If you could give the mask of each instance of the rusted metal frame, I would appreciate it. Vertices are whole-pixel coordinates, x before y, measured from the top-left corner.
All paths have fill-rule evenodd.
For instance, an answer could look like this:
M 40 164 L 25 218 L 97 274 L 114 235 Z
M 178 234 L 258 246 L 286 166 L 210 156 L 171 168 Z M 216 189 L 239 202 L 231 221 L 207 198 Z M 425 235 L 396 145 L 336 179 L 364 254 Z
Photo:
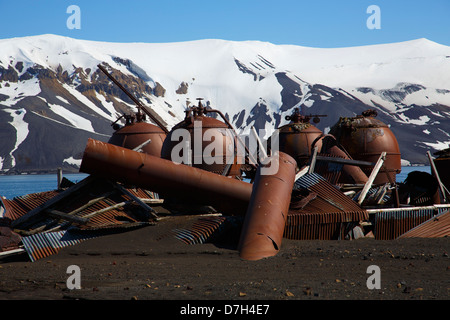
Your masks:
M 360 160 L 348 159 L 334 157 L 330 157 L 317 155 L 316 157 L 316 161 L 324 161 L 337 163 L 346 165 L 359 166 L 363 165 L 364 166 L 375 166 L 376 163 L 365 161 Z
M 140 206 L 144 209 L 146 213 L 150 213 L 150 215 L 154 218 L 158 219 L 159 218 L 155 210 L 148 205 L 144 202 L 138 197 L 133 194 L 126 189 L 124 187 L 117 183 L 109 181 L 112 185 L 123 193 L 125 194 L 133 200 Z M 146 214 L 144 218 L 148 219 L 150 217 Z
M 358 199 L 358 204 L 360 204 L 361 205 L 364 200 L 364 199 L 373 183 L 382 165 L 386 158 L 386 152 L 382 152 L 379 158 L 370 175 L 368 180 L 365 185 Z
M 168 135 L 169 131 L 156 117 L 154 117 L 136 98 L 117 81 L 100 63 L 98 67 L 103 73 L 121 89 L 131 100 L 135 102 L 139 109 L 143 111 Z

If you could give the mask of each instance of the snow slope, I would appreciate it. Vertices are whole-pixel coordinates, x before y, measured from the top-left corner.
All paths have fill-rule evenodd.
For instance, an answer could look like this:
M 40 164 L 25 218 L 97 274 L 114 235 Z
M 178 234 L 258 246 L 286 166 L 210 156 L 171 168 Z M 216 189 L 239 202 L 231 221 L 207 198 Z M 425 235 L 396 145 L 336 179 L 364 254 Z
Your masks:
M 236 127 L 245 131 L 253 125 L 270 131 L 286 122 L 284 116 L 290 114 L 295 107 L 302 107 L 305 112 L 320 113 L 326 112 L 332 118 L 323 120 L 321 130 L 337 122 L 336 117 L 356 115 L 366 108 L 377 108 L 382 119 L 400 130 L 400 140 L 408 140 L 407 135 L 415 134 L 415 152 L 421 152 L 427 148 L 444 148 L 450 141 L 447 127 L 450 116 L 450 47 L 424 39 L 381 45 L 328 49 L 274 44 L 256 41 L 237 42 L 213 39 L 173 43 L 115 43 L 81 40 L 47 34 L 46 35 L 0 40 L 0 108 L 10 116 L 4 121 L 17 126 L 15 143 L 0 149 L 3 166 L 8 156 L 4 150 L 8 149 L 11 157 L 27 139 L 25 127 L 27 117 L 20 117 L 12 111 L 19 110 L 71 126 L 87 132 L 106 136 L 112 132 L 105 129 L 108 123 L 116 120 L 122 113 L 115 102 L 132 109 L 133 105 L 121 95 L 110 96 L 101 90 L 107 83 L 100 83 L 97 65 L 103 62 L 127 77 L 137 77 L 155 91 L 158 85 L 165 91 L 160 95 L 136 91 L 143 103 L 149 106 L 171 127 L 183 119 L 187 100 L 194 104 L 196 98 L 202 98 L 227 115 Z M 41 75 L 36 73 L 36 67 L 58 75 L 56 80 L 45 87 Z M 38 97 L 44 105 L 37 103 L 29 113 L 25 104 L 30 97 Z M 86 85 L 96 89 L 94 94 L 79 89 Z M 183 82 L 187 93 L 179 91 Z M 77 159 L 66 153 L 64 159 Z M 417 158 L 408 156 L 408 160 L 415 162 Z

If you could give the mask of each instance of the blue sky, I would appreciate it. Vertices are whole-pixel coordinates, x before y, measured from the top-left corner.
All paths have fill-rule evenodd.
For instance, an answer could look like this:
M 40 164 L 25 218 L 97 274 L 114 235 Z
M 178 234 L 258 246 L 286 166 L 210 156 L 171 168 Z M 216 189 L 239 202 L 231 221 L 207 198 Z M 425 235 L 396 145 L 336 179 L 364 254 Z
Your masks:
M 0 39 L 51 33 L 80 39 L 116 42 L 147 42 L 152 43 L 185 41 L 202 39 L 251 40 L 267 41 L 276 44 L 289 44 L 314 47 L 343 47 L 397 42 L 423 38 L 450 46 L 450 0 L 340 0 L 271 0 L 130 0 L 126 1 L 104 0 L 0 0 Z M 380 9 L 380 29 L 368 29 L 365 22 L 371 15 L 366 12 L 369 5 L 377 5 Z M 77 5 L 80 10 L 80 29 L 68 29 L 67 21 L 73 13 L 67 13 L 67 8 L 71 5 Z

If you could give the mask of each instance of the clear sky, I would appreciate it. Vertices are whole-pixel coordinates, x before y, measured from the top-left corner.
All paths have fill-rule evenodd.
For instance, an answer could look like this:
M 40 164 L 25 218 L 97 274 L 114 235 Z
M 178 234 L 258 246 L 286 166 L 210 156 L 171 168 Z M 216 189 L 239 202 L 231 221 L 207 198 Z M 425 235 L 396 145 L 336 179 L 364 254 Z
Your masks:
M 0 39 L 44 34 L 48 33 L 89 40 L 116 42 L 145 42 L 152 43 L 185 41 L 202 39 L 247 40 L 267 41 L 276 44 L 289 44 L 314 47 L 343 47 L 397 42 L 423 38 L 450 46 L 450 0 L 275 0 L 121 0 L 0 0 Z M 375 13 L 366 11 L 370 5 L 377 5 L 380 10 L 379 20 L 370 20 L 379 22 L 380 29 L 368 29 L 366 22 Z M 79 15 L 74 16 L 75 11 L 66 12 L 71 4 L 79 7 Z M 79 22 L 80 29 L 70 29 L 67 25 L 68 20 L 74 25 Z

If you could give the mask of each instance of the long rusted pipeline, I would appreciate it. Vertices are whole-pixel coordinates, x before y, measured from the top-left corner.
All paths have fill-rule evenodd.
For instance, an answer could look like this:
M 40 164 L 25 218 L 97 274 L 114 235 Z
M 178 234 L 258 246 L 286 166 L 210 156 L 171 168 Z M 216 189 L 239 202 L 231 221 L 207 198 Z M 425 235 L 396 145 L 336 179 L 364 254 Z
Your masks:
M 292 190 L 295 178 L 296 162 L 292 157 L 285 153 L 279 152 L 278 157 L 274 156 L 270 158 L 269 166 L 274 164 L 274 162 L 278 162 L 278 171 L 271 175 L 266 175 L 262 174 L 263 164 L 258 168 L 253 186 L 252 196 L 247 211 L 242 229 L 238 246 L 240 257 L 246 260 L 257 260 L 276 255 L 280 248 L 290 203 Z
M 234 215 L 244 215 L 251 197 L 252 184 L 182 164 L 177 164 L 169 160 L 162 159 L 148 154 L 137 152 L 93 139 L 89 139 L 86 146 L 80 168 L 80 172 L 86 173 L 113 180 L 156 192 L 192 203 L 210 205 L 225 214 Z

